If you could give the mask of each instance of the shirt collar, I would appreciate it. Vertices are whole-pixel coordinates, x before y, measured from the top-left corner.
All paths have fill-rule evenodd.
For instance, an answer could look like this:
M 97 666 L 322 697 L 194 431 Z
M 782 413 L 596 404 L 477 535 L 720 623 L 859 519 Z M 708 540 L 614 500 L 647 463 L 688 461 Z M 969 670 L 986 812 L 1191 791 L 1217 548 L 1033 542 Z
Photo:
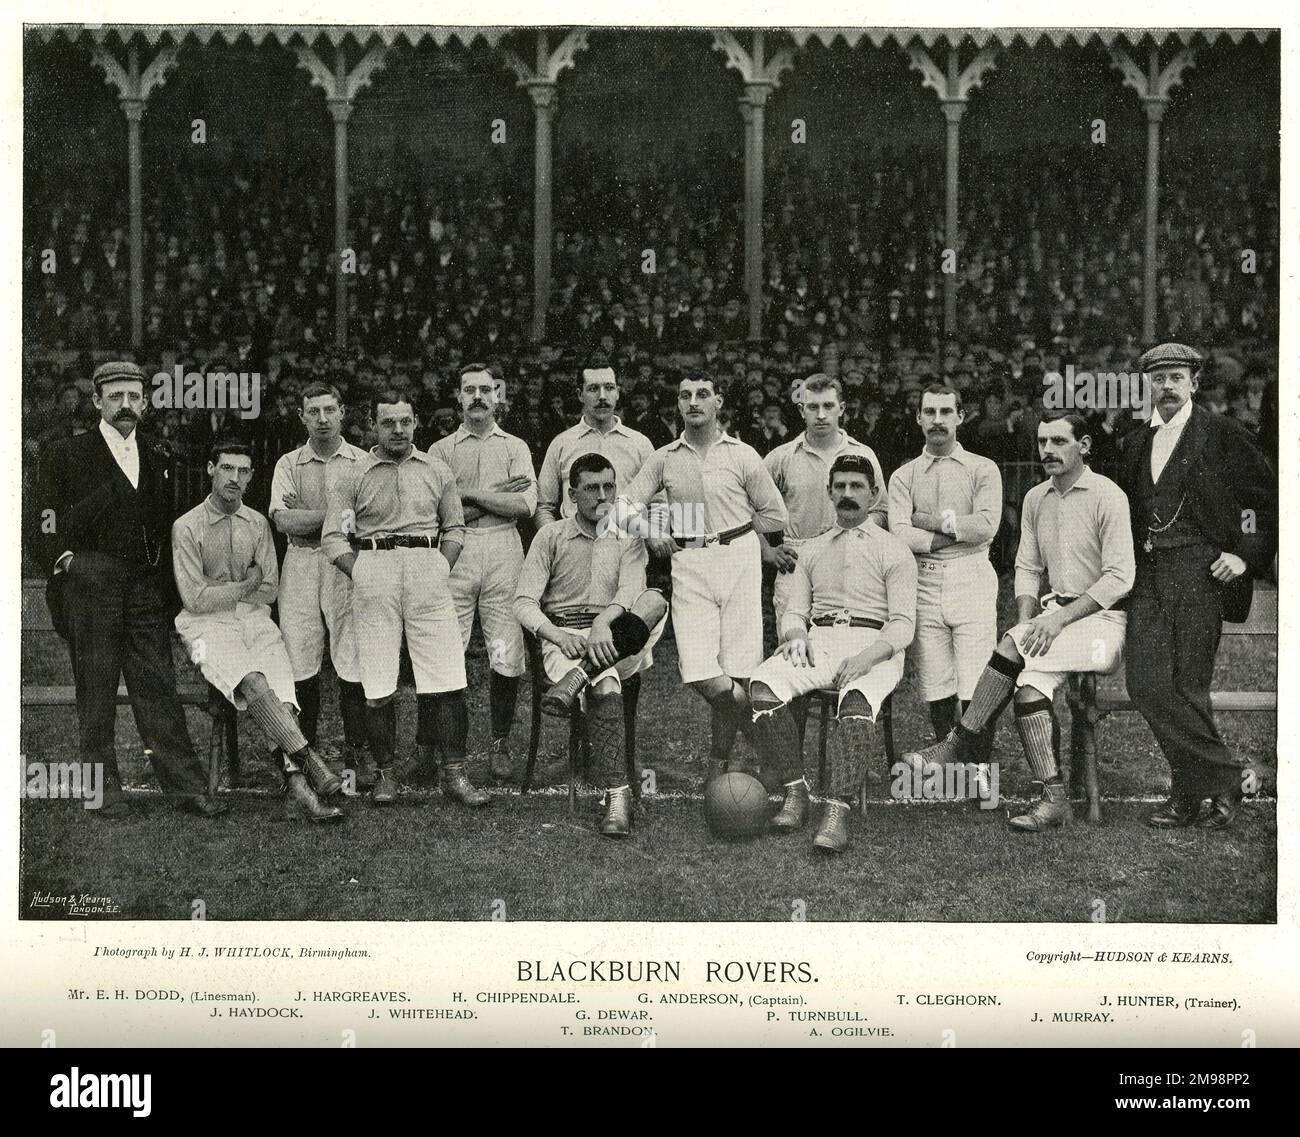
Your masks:
M 1187 423 L 1191 416 L 1193 408 L 1193 403 L 1190 398 L 1167 423 L 1162 419 L 1157 410 L 1153 410 L 1149 424 L 1154 430 L 1167 429 L 1181 430 Z
M 425 463 L 429 461 L 428 456 L 413 446 L 405 458 L 398 462 L 382 454 L 378 445 L 369 450 L 369 456 L 376 462 L 397 465 L 412 459 Z
M 795 441 L 795 448 L 798 449 L 802 448 L 811 452 L 818 453 L 808 440 L 806 429 L 798 437 Z M 854 442 L 854 441 L 842 427 L 838 432 L 838 440 L 836 446 L 837 451 Z
M 481 437 L 471 430 L 463 422 L 458 429 L 455 436 L 458 441 L 467 438 L 479 438 Z M 492 428 L 486 437 L 493 437 L 495 436 L 506 437 L 506 433 L 501 427 L 499 423 L 494 422 Z
M 581 437 L 591 433 L 602 433 L 590 424 L 581 416 L 575 428 Z M 624 426 L 620 416 L 612 416 L 613 424 L 604 434 L 609 434 L 617 433 L 622 434 L 629 434 L 628 429 Z
M 343 439 L 337 451 L 327 459 L 319 456 L 311 446 L 309 442 L 300 447 L 297 454 L 296 464 L 301 465 L 316 461 L 326 462 L 342 457 L 353 462 L 366 453 Z
M 586 532 L 582 527 L 578 520 L 576 513 L 575 515 L 565 519 L 566 528 L 563 535 L 565 539 L 579 539 L 594 540 L 595 536 Z
M 878 528 L 869 515 L 858 524 L 852 527 L 844 527 L 839 524 L 837 520 L 833 525 L 830 531 L 833 537 L 835 537 L 858 530 L 867 530 L 873 528 Z
M 136 431 L 134 427 L 130 434 L 124 438 L 116 428 L 111 426 L 101 418 L 99 425 L 100 433 L 110 447 L 116 450 L 128 450 L 136 445 Z
M 203 503 L 209 524 L 214 524 L 228 517 L 237 517 L 246 522 L 253 522 L 253 511 L 242 502 L 234 514 L 228 514 L 212 505 L 211 496 L 207 495 Z
M 1085 464 L 1079 477 L 1066 493 L 1072 492 L 1077 489 L 1088 490 L 1094 486 L 1098 475 L 1090 467 Z M 1057 488 L 1053 480 L 1049 478 L 1047 482 L 1049 492 L 1055 492 L 1059 496 L 1063 496 Z
M 685 446 L 695 451 L 695 446 L 686 441 L 684 433 L 668 444 L 667 449 L 675 449 Z M 714 445 L 725 443 L 733 444 L 739 441 L 735 438 L 723 431 L 715 441 Z
M 922 457 L 927 459 L 929 465 L 933 465 L 934 462 L 946 457 L 956 460 L 959 464 L 966 465 L 967 461 L 968 453 L 959 441 L 954 444 L 952 452 L 948 455 L 944 456 L 934 454 L 928 450 L 928 447 L 923 449 L 922 453 Z

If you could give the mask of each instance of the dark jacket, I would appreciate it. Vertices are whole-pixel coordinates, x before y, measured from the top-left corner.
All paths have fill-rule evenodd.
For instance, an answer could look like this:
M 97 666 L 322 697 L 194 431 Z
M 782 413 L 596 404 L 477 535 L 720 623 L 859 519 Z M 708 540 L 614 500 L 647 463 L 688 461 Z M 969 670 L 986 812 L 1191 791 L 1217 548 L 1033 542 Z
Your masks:
M 52 573 L 55 562 L 64 551 L 111 551 L 121 546 L 120 521 L 132 489 L 97 427 L 83 434 L 57 441 L 41 452 L 39 463 L 38 514 L 42 521 L 39 553 L 46 574 Z M 171 579 L 170 529 L 174 516 L 171 451 L 166 443 L 138 432 L 137 443 L 140 459 L 140 475 L 135 504 L 144 528 L 144 543 L 162 578 Z
M 1277 479 L 1249 431 L 1236 422 L 1196 405 L 1165 471 L 1166 478 L 1178 463 L 1188 512 L 1212 547 L 1242 557 L 1249 571 L 1235 582 L 1222 585 L 1224 620 L 1243 623 L 1249 614 L 1253 592 L 1252 577 L 1271 575 L 1277 543 Z M 1129 432 L 1124 441 L 1120 483 L 1132 501 L 1139 497 L 1143 462 L 1149 463 L 1153 431 L 1147 425 Z M 1149 534 L 1138 510 L 1131 511 L 1135 548 L 1140 550 Z

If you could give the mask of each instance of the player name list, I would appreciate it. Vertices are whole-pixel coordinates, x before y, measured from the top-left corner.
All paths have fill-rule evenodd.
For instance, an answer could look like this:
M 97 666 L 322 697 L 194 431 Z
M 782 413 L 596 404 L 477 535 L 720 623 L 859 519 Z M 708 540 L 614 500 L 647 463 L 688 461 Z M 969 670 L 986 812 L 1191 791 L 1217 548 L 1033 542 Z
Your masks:
M 846 970 L 843 958 L 712 958 L 696 954 L 650 959 L 551 957 L 429 960 L 374 950 L 267 942 L 258 944 L 163 944 L 128 947 L 86 944 L 78 979 L 45 1005 L 62 1046 L 142 1031 L 174 1043 L 269 1042 L 308 1046 L 489 1045 L 515 1040 L 554 1045 L 668 1046 L 718 1042 L 735 1045 L 975 1046 L 1031 1039 L 1046 1045 L 1117 1045 L 1174 1029 L 1185 1044 L 1250 1046 L 1262 1026 L 1239 963 L 1230 951 L 1024 949 L 1013 981 L 999 978 L 996 967 L 941 967 L 943 978 L 929 978 L 915 965 Z

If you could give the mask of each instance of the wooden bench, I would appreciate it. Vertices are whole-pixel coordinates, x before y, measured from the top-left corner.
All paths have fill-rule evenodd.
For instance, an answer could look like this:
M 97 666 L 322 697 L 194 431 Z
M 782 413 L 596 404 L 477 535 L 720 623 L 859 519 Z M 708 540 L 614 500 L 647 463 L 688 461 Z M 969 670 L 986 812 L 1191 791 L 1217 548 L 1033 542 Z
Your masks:
M 1071 713 L 1070 778 L 1072 790 L 1087 797 L 1089 822 L 1101 821 L 1100 792 L 1097 768 L 1096 723 L 1106 715 L 1131 711 L 1135 708 L 1125 688 L 1122 667 L 1115 685 L 1099 685 L 1095 674 L 1076 674 L 1069 677 L 1067 700 Z M 1257 580 L 1250 615 L 1246 623 L 1223 623 L 1222 638 L 1229 641 L 1241 637 L 1278 636 L 1278 593 L 1275 585 Z M 1277 691 L 1237 691 L 1211 690 L 1211 705 L 1215 711 L 1276 713 L 1278 706 Z
M 219 786 L 222 765 L 229 759 L 229 785 L 240 785 L 240 764 L 237 712 L 232 704 L 194 669 L 193 678 L 178 683 L 177 693 L 182 705 L 203 707 L 212 718 L 208 749 L 208 790 L 214 794 Z M 28 581 L 22 585 L 22 632 L 24 641 L 29 634 L 42 633 L 55 634 L 45 598 L 45 581 Z M 44 685 L 23 683 L 20 694 L 20 707 L 76 707 L 74 685 Z M 118 685 L 117 706 L 130 705 L 130 698 L 124 685 Z M 142 739 L 146 753 L 149 753 L 149 740 Z

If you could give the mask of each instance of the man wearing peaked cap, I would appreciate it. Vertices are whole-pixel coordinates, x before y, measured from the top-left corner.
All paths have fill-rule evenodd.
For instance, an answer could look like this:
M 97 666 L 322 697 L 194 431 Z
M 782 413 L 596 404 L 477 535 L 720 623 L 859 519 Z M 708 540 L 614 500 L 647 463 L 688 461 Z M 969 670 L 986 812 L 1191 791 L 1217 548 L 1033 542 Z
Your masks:
M 1119 478 L 1129 498 L 1137 567 L 1129 608 L 1126 675 L 1129 694 L 1154 733 L 1171 768 L 1171 797 L 1148 821 L 1157 829 L 1194 825 L 1215 830 L 1231 824 L 1242 795 L 1243 761 L 1226 747 L 1218 733 L 1211 708 L 1210 688 L 1223 620 L 1244 622 L 1251 606 L 1253 577 L 1268 572 L 1276 545 L 1276 477 L 1250 435 L 1241 425 L 1193 403 L 1203 357 L 1181 343 L 1163 343 L 1142 354 L 1137 365 L 1151 383 L 1154 409 L 1147 428 L 1131 431 L 1125 442 Z
M 226 812 L 225 804 L 205 796 L 205 774 L 192 745 L 176 690 L 169 624 L 170 588 L 171 455 L 165 444 L 142 437 L 137 428 L 146 402 L 146 374 L 133 362 L 116 361 L 102 364 L 93 373 L 93 403 L 100 416 L 98 429 L 60 441 L 42 459 L 39 478 L 39 514 L 52 523 L 42 528 L 41 559 L 51 578 L 47 593 L 55 626 L 68 643 L 76 686 L 81 760 L 102 767 L 105 789 L 100 817 L 119 817 L 130 811 L 121 789 L 114 742 L 118 682 L 124 678 L 139 732 L 150 752 L 162 789 L 205 817 Z

